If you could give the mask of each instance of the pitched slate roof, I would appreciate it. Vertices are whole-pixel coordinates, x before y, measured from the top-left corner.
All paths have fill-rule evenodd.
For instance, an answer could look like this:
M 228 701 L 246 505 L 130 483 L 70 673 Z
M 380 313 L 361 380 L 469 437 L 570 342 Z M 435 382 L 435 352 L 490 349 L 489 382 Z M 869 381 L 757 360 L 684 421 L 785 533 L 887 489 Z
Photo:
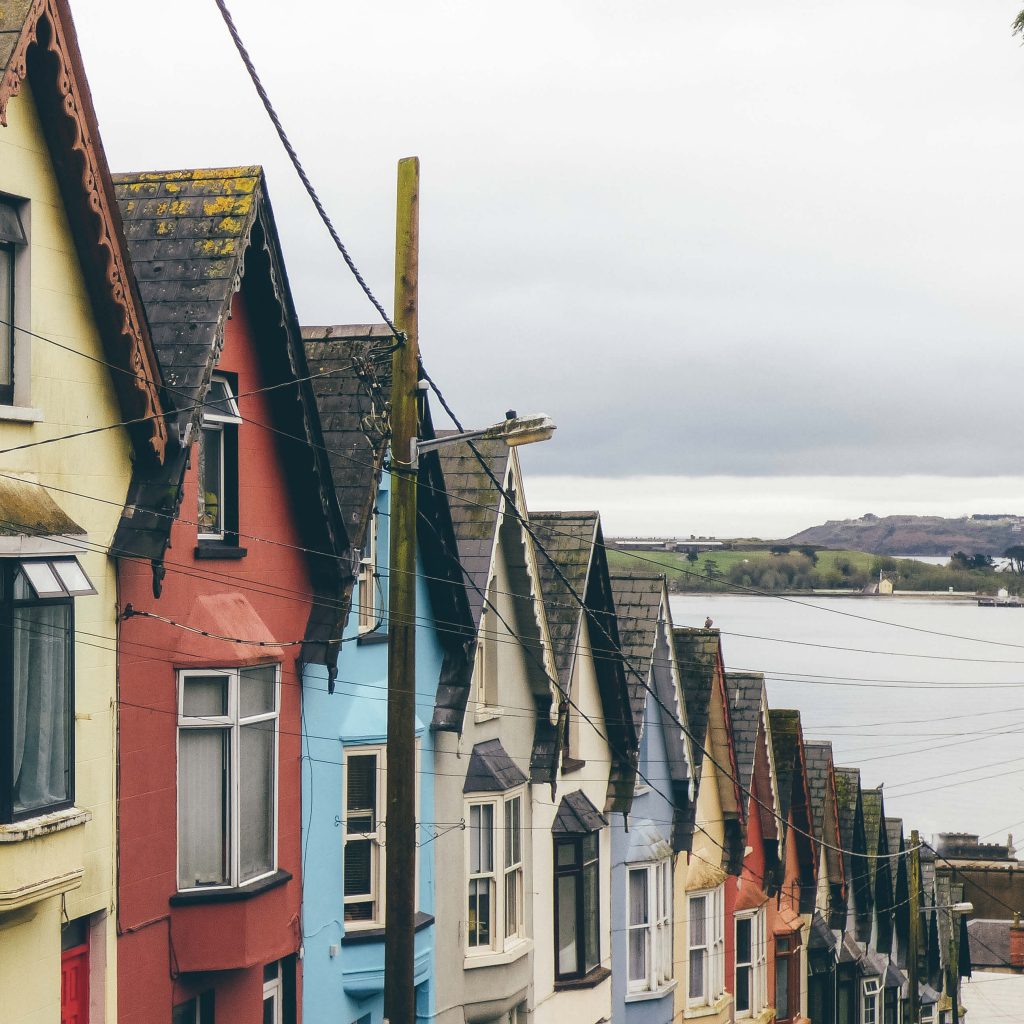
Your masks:
M 8 0 L 0 10 L 0 78 L 3 78 L 7 71 L 31 10 L 35 5 L 33 0 Z
M 599 517 L 597 512 L 530 512 L 530 521 L 534 534 L 550 558 L 540 551 L 537 558 L 554 657 L 563 691 L 569 692 L 572 670 L 576 655 L 583 610 L 573 593 L 583 597 L 586 593 Z M 571 590 L 562 580 L 563 575 L 571 586 Z
M 901 856 L 901 852 L 904 848 L 903 835 L 903 823 L 901 818 L 885 817 L 884 822 L 887 835 L 887 840 L 889 852 L 890 877 L 893 893 L 893 906 L 898 902 L 897 890 L 900 869 L 905 870 L 906 860 Z
M 827 741 L 805 741 L 805 756 L 807 764 L 807 773 L 811 804 L 816 835 L 824 837 L 827 805 L 826 801 L 830 799 L 829 794 L 829 778 L 832 759 L 832 750 L 831 743 Z
M 244 253 L 257 212 L 257 194 L 262 182 L 262 169 L 256 166 L 245 167 L 114 174 L 113 179 L 140 288 L 172 408 L 191 411 L 202 401 L 209 383 L 214 360 L 223 342 L 223 325 L 229 315 L 231 299 L 240 285 Z
M 310 373 L 315 375 L 311 382 L 340 513 L 353 547 L 364 548 L 370 519 L 387 444 L 382 416 L 390 399 L 391 363 L 388 354 L 393 337 L 385 325 L 345 325 L 322 327 L 302 327 L 301 333 L 305 346 Z
M 446 489 L 451 499 L 451 514 L 461 563 L 465 569 L 468 581 L 467 593 L 474 624 L 479 625 L 489 581 L 489 577 L 502 496 L 467 443 L 454 443 L 441 449 L 439 455 Z M 505 442 L 477 440 L 473 443 L 494 476 L 504 487 L 508 470 L 509 450 Z M 438 436 L 445 436 L 446 431 L 438 431 Z
M 639 735 L 649 692 L 640 681 L 649 679 L 658 631 L 659 619 L 664 589 L 664 576 L 637 573 L 611 576 L 611 583 L 618 623 L 621 651 L 628 667 L 627 680 L 635 728 Z
M 979 919 L 968 919 L 967 926 L 971 963 L 973 968 L 998 967 L 1006 967 L 1010 962 L 1010 940 L 1011 922 L 1007 920 Z
M 733 730 L 737 767 L 740 781 L 744 790 L 750 791 L 753 787 L 754 769 L 758 732 L 761 722 L 761 709 L 764 680 L 764 673 L 727 672 L 726 677 L 726 690 Z
M 694 771 L 699 781 L 702 767 L 709 720 L 711 695 L 718 663 L 720 643 L 720 635 L 718 629 L 706 629 L 691 627 L 674 627 L 673 637 L 686 707 L 687 718 L 694 741 L 693 748 Z
M 881 787 L 875 788 L 862 788 L 862 803 L 868 860 L 869 874 L 873 885 L 875 883 L 879 861 L 876 855 L 882 843 L 881 829 L 883 804 Z
M 575 790 L 566 794 L 560 802 L 551 830 L 557 834 L 584 834 L 596 832 L 608 824 L 607 819 L 593 804 L 582 790 Z
M 499 739 L 495 738 L 476 744 L 473 749 L 463 789 L 463 793 L 505 791 L 523 784 L 527 781 L 527 777 L 505 751 Z
M 599 514 L 595 512 L 555 512 L 530 513 L 530 530 L 534 538 L 543 599 L 559 684 L 564 694 L 571 694 L 572 671 L 585 620 L 588 626 L 602 708 L 604 730 L 613 755 L 606 808 L 626 812 L 631 804 L 636 775 L 638 747 L 627 679 L 631 674 L 623 660 Z
M 860 792 L 860 769 L 834 766 L 834 777 L 839 813 L 839 821 L 841 844 L 845 850 L 853 850 L 856 841 L 855 826 L 857 804 Z
M 800 726 L 800 716 L 798 711 L 787 709 L 771 709 L 769 715 L 774 759 L 779 792 L 779 815 L 784 821 L 788 820 L 792 804 L 794 776 L 799 769 L 798 760 L 798 753 Z

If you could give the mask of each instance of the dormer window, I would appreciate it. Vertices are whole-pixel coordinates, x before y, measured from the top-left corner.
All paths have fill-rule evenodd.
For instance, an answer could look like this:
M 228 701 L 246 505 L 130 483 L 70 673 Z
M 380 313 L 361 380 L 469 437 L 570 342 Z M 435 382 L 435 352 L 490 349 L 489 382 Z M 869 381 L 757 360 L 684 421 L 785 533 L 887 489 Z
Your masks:
M 203 406 L 201 431 L 198 447 L 198 518 L 200 543 L 237 544 L 238 522 L 238 426 L 241 422 L 236 396 L 235 381 L 228 374 L 215 374 L 212 378 Z

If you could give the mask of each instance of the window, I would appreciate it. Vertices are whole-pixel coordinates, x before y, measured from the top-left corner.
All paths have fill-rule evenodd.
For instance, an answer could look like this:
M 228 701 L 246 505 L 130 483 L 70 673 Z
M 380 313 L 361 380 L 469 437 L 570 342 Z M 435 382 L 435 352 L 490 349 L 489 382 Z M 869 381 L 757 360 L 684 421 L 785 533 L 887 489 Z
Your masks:
M 467 815 L 468 871 L 467 943 L 469 953 L 500 951 L 513 945 L 524 936 L 523 907 L 523 801 L 522 792 L 494 800 L 470 802 Z
M 375 508 L 367 527 L 367 535 L 358 575 L 359 627 L 359 633 L 369 633 L 378 628 L 382 603 L 378 570 L 378 514 Z
M 386 781 L 385 753 L 383 748 L 356 747 L 346 751 L 344 760 L 345 780 L 345 805 L 343 809 L 344 833 L 344 914 L 346 927 L 383 925 L 384 919 L 384 836 L 380 810 L 385 803 Z
M 921 1006 L 921 1024 L 935 1024 L 936 1018 L 934 1004 L 930 1004 Z
M 900 1024 L 900 994 L 899 989 L 892 987 L 888 987 L 884 989 L 884 1020 L 885 1024 Z
M 279 665 L 263 665 L 231 670 L 193 670 L 180 672 L 178 752 L 178 885 L 182 890 L 237 886 L 273 872 L 276 867 L 277 730 L 279 710 Z
M 689 976 L 688 1005 L 709 1005 L 718 999 L 725 990 L 724 977 L 724 888 L 720 886 L 715 889 L 693 894 L 688 898 Z
M 237 428 L 241 421 L 233 385 L 226 375 L 214 374 L 204 402 L 198 456 L 199 465 L 198 504 L 199 539 L 207 541 L 225 541 L 233 543 L 237 540 L 238 524 L 238 455 Z
M 498 645 L 501 641 L 498 635 L 501 626 L 496 609 L 498 598 L 496 577 L 492 577 L 487 590 L 487 597 L 481 617 L 478 650 L 477 670 L 478 674 L 477 698 L 479 706 L 491 708 L 498 704 Z
M 766 917 L 763 909 L 757 911 L 735 916 L 735 1009 L 737 1017 L 757 1015 L 767 1004 L 767 962 Z
M 879 1004 L 880 1000 L 880 981 L 874 977 L 863 980 L 862 987 L 862 1009 L 861 1024 L 880 1024 Z
M 554 841 L 555 867 L 555 896 L 556 980 L 567 980 L 584 976 L 600 965 L 599 884 L 599 837 L 597 831 L 581 835 L 559 836 Z
M 264 966 L 263 1003 L 263 1024 L 284 1024 L 282 975 L 280 963 L 276 962 Z
M 16 291 L 16 267 L 19 251 L 26 246 L 27 241 L 18 211 L 14 204 L 0 201 L 0 404 L 9 405 L 14 403 L 15 369 L 15 351 L 17 344 L 16 323 L 22 319 L 18 305 L 21 301 L 21 290 Z
M 654 992 L 666 987 L 672 980 L 672 863 L 670 857 L 652 864 L 640 867 L 631 867 L 628 872 L 628 992 Z
M 173 1008 L 172 1013 L 172 1024 L 214 1024 L 214 994 L 212 990 L 203 994 Z
M 798 932 L 790 935 L 776 937 L 775 983 L 776 987 L 776 1020 L 781 1022 L 795 1019 L 799 1016 L 801 999 L 800 962 L 800 938 Z
M 11 822 L 71 806 L 74 799 L 74 596 L 97 593 L 76 558 L 0 561 L 0 637 L 8 638 L 0 646 L 0 749 L 3 753 L 0 770 L 0 820 Z

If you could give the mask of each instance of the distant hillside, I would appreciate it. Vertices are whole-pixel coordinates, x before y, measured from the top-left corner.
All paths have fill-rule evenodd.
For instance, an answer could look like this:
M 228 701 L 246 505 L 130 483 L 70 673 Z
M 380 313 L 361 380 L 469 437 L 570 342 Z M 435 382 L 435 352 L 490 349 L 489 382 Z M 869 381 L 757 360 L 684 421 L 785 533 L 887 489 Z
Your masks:
M 879 517 L 869 513 L 857 519 L 829 522 L 805 530 L 788 539 L 793 544 L 808 544 L 831 548 L 853 549 L 883 555 L 948 555 L 957 550 L 970 554 L 981 553 L 993 556 L 999 556 L 1011 545 L 1024 543 L 1024 516 L 1006 515 L 1002 516 L 982 515 L 953 519 L 912 515 Z

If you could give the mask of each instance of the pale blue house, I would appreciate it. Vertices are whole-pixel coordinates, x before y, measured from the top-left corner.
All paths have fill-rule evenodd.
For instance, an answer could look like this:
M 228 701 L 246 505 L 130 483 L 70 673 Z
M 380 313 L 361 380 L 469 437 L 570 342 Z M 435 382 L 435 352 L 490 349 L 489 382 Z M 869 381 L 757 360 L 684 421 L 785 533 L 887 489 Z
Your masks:
M 385 468 L 386 445 L 379 416 L 387 402 L 390 335 L 376 327 L 334 327 L 303 330 L 316 396 L 324 445 L 329 453 L 334 494 L 354 545 L 348 614 L 337 652 L 336 671 L 309 664 L 303 675 L 303 763 L 302 840 L 303 862 L 303 1019 L 334 1024 L 380 1024 L 383 1017 L 386 829 L 383 824 L 387 765 L 387 631 L 389 475 Z M 473 630 L 454 555 L 455 543 L 437 456 L 421 459 L 416 651 L 418 894 L 415 969 L 417 1020 L 428 1021 L 435 1015 L 435 950 L 434 917 L 437 882 L 435 859 L 447 827 L 435 825 L 433 716 L 439 685 L 468 685 L 469 653 L 461 627 Z
M 626 1024 L 671 1024 L 676 978 L 673 948 L 673 884 L 675 856 L 690 847 L 695 811 L 691 750 L 688 737 L 678 724 L 687 720 L 674 648 L 667 590 L 662 576 L 633 574 L 612 576 L 611 581 L 635 727 L 640 741 L 639 770 L 630 815 L 612 819 L 612 996 L 612 1020 Z

